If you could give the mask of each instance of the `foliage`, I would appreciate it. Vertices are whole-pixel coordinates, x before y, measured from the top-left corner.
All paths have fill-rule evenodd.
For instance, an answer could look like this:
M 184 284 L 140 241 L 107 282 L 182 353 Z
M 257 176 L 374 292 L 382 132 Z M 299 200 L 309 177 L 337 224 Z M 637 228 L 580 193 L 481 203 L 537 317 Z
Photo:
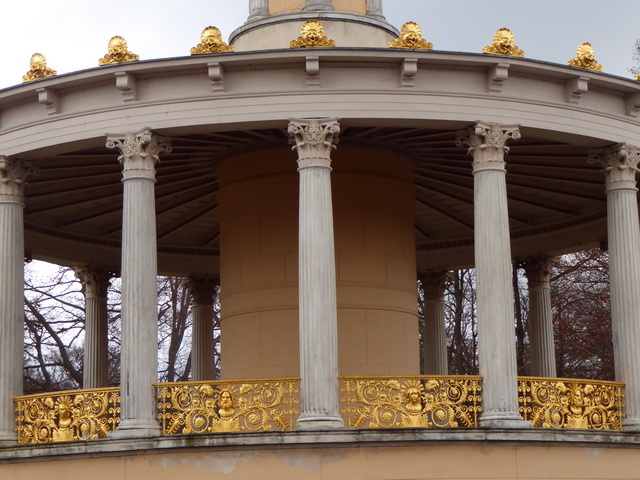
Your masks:
M 35 261 L 25 267 L 25 326 L 24 337 L 25 345 L 24 358 L 25 394 L 40 392 L 81 388 L 84 357 L 84 297 L 81 284 L 71 268 L 54 266 Z M 190 356 L 191 344 L 191 294 L 180 277 L 158 277 L 158 321 L 159 381 L 180 381 L 189 379 L 191 368 Z M 114 278 L 108 290 L 108 339 L 109 361 L 108 376 L 110 385 L 119 385 L 120 347 L 120 279 Z M 216 344 L 216 369 L 219 370 L 219 316 L 220 306 L 216 296 L 214 307 L 214 340 Z

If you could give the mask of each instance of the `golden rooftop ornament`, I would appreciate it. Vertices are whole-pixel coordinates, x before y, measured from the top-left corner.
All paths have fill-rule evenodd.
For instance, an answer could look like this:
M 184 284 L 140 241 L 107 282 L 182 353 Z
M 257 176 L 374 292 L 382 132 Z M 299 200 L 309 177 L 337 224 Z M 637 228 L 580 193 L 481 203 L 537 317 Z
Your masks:
M 635 73 L 634 79 L 635 77 L 635 80 L 640 82 L 640 73 L 636 74 Z
M 201 42 L 190 50 L 191 55 L 197 55 L 217 53 L 234 52 L 234 47 L 229 45 L 222 40 L 222 35 L 219 29 L 213 26 L 209 26 L 204 29 L 201 34 Z
M 511 30 L 507 28 L 501 28 L 495 32 L 493 39 L 493 43 L 483 48 L 483 53 L 517 57 L 523 57 L 526 53 L 516 46 L 514 36 Z
M 139 60 L 139 55 L 129 52 L 126 40 L 120 36 L 114 36 L 109 40 L 108 47 L 108 53 L 98 61 L 100 66 L 134 61 Z
M 418 49 L 429 50 L 433 50 L 433 44 L 425 40 L 422 36 L 422 31 L 420 26 L 414 22 L 406 22 L 401 28 L 400 37 L 390 42 L 388 47 L 393 48 Z
M 46 66 L 46 59 L 41 53 L 36 53 L 31 56 L 30 62 L 30 70 L 22 77 L 22 81 L 26 82 L 44 78 L 47 77 L 56 75 L 58 73 L 56 71 L 51 69 Z
M 603 67 L 595 60 L 593 48 L 590 43 L 583 43 L 578 47 L 577 52 L 577 57 L 574 58 L 568 61 L 568 65 L 575 67 L 597 71 L 602 71 Z
M 308 20 L 301 26 L 301 35 L 297 39 L 290 42 L 290 48 L 322 47 L 335 47 L 335 41 L 328 38 L 324 35 L 324 27 L 316 20 Z

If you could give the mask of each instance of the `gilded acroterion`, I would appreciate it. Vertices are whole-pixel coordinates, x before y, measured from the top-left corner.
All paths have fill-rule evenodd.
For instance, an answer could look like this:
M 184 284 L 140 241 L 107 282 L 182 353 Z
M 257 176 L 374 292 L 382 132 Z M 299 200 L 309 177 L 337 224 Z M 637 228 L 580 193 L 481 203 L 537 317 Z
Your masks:
M 634 79 L 635 77 L 635 80 L 640 82 L 640 73 L 636 74 L 635 73 Z
M 595 59 L 594 50 L 591 44 L 587 42 L 580 45 L 577 50 L 577 56 L 574 58 L 568 61 L 568 65 L 575 67 L 597 71 L 602 71 L 603 67 Z
M 120 36 L 114 36 L 109 40 L 108 47 L 108 53 L 98 61 L 100 66 L 114 64 L 129 62 L 139 60 L 139 55 L 129 52 L 126 40 Z
M 483 48 L 483 53 L 517 57 L 523 57 L 526 53 L 516 46 L 514 36 L 511 30 L 507 28 L 501 28 L 495 32 L 493 39 L 493 43 Z
M 301 26 L 301 34 L 297 39 L 290 41 L 290 48 L 329 47 L 335 47 L 335 41 L 330 39 L 324 35 L 324 27 L 316 20 L 308 20 Z
M 191 55 L 197 55 L 232 52 L 234 51 L 234 47 L 229 45 L 222 40 L 222 35 L 219 29 L 213 26 L 209 26 L 202 31 L 200 39 L 202 41 L 198 45 L 190 50 Z
M 406 22 L 401 28 L 400 37 L 390 42 L 388 47 L 395 48 L 413 49 L 432 50 L 433 48 L 433 44 L 425 40 L 422 36 L 422 31 L 420 26 L 414 22 Z
M 30 62 L 30 70 L 22 77 L 22 81 L 26 82 L 44 78 L 58 74 L 56 71 L 51 69 L 46 66 L 46 60 L 44 56 L 40 53 L 36 53 L 31 56 Z

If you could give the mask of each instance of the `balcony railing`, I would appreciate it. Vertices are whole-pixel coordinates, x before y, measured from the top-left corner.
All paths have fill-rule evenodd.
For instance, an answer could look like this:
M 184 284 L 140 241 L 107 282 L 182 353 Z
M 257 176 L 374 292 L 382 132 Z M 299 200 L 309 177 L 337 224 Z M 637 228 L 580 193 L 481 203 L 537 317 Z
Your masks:
M 341 410 L 349 429 L 374 428 L 435 428 L 476 427 L 478 423 L 478 416 L 481 411 L 481 376 L 435 376 L 377 377 L 341 377 Z
M 120 420 L 120 391 L 119 387 L 98 389 L 67 391 L 15 397 L 18 444 L 32 444 L 106 438 L 108 432 L 115 430 Z
M 482 408 L 481 376 L 367 376 L 363 377 L 340 377 L 340 407 L 347 429 L 380 428 L 476 428 Z M 287 430 L 293 430 L 299 413 L 299 378 L 278 378 L 273 379 L 167 383 L 156 384 L 158 417 L 164 435 Z M 120 423 L 120 388 L 114 388 L 68 391 L 15 397 L 18 440 L 19 444 L 30 444 L 86 440 L 104 438 Z M 534 427 L 609 430 L 621 430 L 623 414 L 623 383 L 591 380 L 518 377 L 519 411 Z
M 564 428 L 606 430 L 621 430 L 623 414 L 623 383 L 589 380 L 525 377 L 518 377 L 519 409 L 525 420 L 531 420 L 533 427 L 550 428 Z
M 184 434 L 198 434 L 220 432 L 237 432 L 283 430 L 293 430 L 299 410 L 299 379 L 291 378 L 274 379 L 227 381 L 188 382 L 156 384 L 158 401 L 158 418 L 161 423 L 163 435 Z

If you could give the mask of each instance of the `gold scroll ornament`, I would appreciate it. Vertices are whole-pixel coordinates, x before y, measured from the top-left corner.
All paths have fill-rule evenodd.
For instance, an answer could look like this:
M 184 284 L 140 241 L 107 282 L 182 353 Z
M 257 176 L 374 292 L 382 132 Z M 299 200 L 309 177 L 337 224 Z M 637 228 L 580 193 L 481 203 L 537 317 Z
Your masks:
M 519 377 L 519 409 L 525 420 L 531 420 L 533 427 L 552 428 L 566 428 L 600 430 L 621 430 L 621 426 L 623 414 L 623 384 L 619 383 L 590 380 L 582 380 L 526 377 Z
M 161 422 L 163 435 L 253 431 L 292 430 L 298 411 L 298 379 L 274 379 L 265 380 L 226 382 L 219 381 L 203 382 L 185 382 L 166 384 L 157 384 L 158 394 L 158 417 Z
M 603 67 L 595 59 L 594 50 L 591 44 L 587 42 L 580 45 L 577 50 L 577 56 L 574 58 L 568 61 L 568 65 L 575 67 L 597 71 L 602 71 Z
M 475 427 L 478 423 L 478 416 L 481 411 L 480 376 L 438 376 L 416 377 L 341 377 L 342 383 L 341 390 L 344 394 L 341 399 L 342 413 L 346 415 L 348 428 L 436 428 Z
M 18 444 L 33 444 L 105 438 L 109 432 L 115 430 L 120 421 L 120 391 L 118 387 L 60 392 L 17 397 L 16 402 Z
M 26 82 L 44 78 L 58 74 L 56 71 L 51 69 L 46 66 L 46 59 L 43 54 L 38 53 L 34 53 L 30 60 L 30 69 L 22 78 L 22 82 Z
M 335 47 L 335 41 L 330 39 L 324 35 L 324 27 L 316 20 L 308 20 L 302 25 L 300 37 L 290 42 L 290 48 L 331 47 Z
M 139 55 L 129 52 L 126 40 L 120 36 L 114 36 L 109 40 L 108 47 L 108 53 L 98 61 L 100 66 L 135 61 L 139 60 Z
M 422 36 L 422 31 L 420 26 L 414 22 L 406 22 L 401 28 L 400 35 L 401 36 L 389 43 L 390 48 L 418 49 L 429 50 L 433 50 L 433 44 L 425 40 Z
M 514 36 L 511 30 L 507 28 L 501 28 L 495 32 L 493 39 L 493 43 L 483 48 L 483 53 L 517 57 L 523 57 L 526 53 L 516 46 Z
M 190 50 L 191 55 L 197 55 L 232 52 L 234 51 L 234 47 L 229 45 L 222 40 L 222 35 L 219 29 L 213 26 L 209 26 L 204 29 L 201 34 L 201 42 Z

